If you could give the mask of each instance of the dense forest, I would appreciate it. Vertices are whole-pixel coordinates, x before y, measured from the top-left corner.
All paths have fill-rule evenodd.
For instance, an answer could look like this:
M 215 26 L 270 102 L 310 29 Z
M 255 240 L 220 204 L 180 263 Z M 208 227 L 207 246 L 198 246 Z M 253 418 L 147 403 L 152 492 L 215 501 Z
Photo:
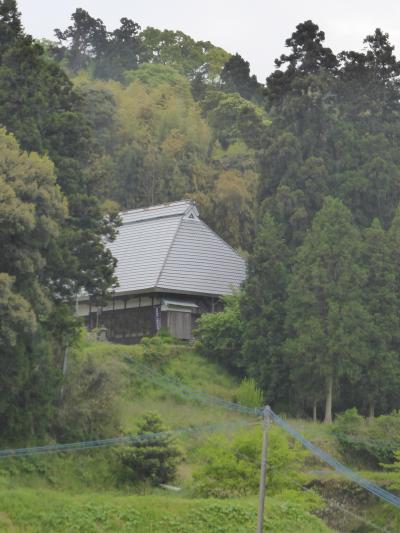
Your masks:
M 103 243 L 116 236 L 119 210 L 188 198 L 196 200 L 203 218 L 226 240 L 248 258 L 248 279 L 241 293 L 227 302 L 226 311 L 204 317 L 198 331 L 200 350 L 239 375 L 254 377 L 269 403 L 290 413 L 319 415 L 323 404 L 327 423 L 334 413 L 355 406 L 371 416 L 400 408 L 397 391 L 400 384 L 400 108 L 399 63 L 388 35 L 378 28 L 364 40 L 364 52 L 344 51 L 336 54 L 324 44 L 325 34 L 311 21 L 300 23 L 285 43 L 287 52 L 276 59 L 276 68 L 262 84 L 251 73 L 249 63 L 238 54 L 232 55 L 208 42 L 196 41 L 179 31 L 142 28 L 126 17 L 113 32 L 83 9 L 76 10 L 67 29 L 55 29 L 55 41 L 37 41 L 25 33 L 15 0 L 0 0 L 0 242 L 0 421 L 4 443 L 33 441 L 49 434 L 58 439 L 57 414 L 60 410 L 63 359 L 81 326 L 74 316 L 74 300 L 81 289 L 102 300 L 114 282 L 115 261 Z

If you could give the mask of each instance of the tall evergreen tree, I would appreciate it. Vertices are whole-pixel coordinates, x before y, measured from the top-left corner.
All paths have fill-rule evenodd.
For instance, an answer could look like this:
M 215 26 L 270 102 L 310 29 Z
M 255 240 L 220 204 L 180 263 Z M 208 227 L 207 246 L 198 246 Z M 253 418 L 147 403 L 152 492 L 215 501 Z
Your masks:
M 313 221 L 311 229 L 296 254 L 293 271 L 290 278 L 286 307 L 287 313 L 287 329 L 289 336 L 286 347 L 291 356 L 291 378 L 298 387 L 318 384 L 325 397 L 325 422 L 331 422 L 334 389 L 339 385 L 340 378 L 344 376 L 353 381 L 359 377 L 360 362 L 365 359 L 366 347 L 366 332 L 368 328 L 368 315 L 362 302 L 362 290 L 365 274 L 359 264 L 361 248 L 360 236 L 352 221 L 351 213 L 339 200 L 328 197 Z
M 398 94 L 400 89 L 399 82 L 400 64 L 394 53 L 394 46 L 390 43 L 388 34 L 377 28 L 373 34 L 364 38 L 365 52 L 344 51 L 339 54 L 340 67 L 338 71 L 339 77 L 342 82 L 340 86 L 342 102 L 347 114 L 359 128 L 367 128 L 375 132 L 382 131 L 382 126 L 388 121 L 392 121 L 394 112 L 397 116 L 400 110 Z
M 285 332 L 284 333 L 286 288 L 288 273 L 288 251 L 280 228 L 271 215 L 267 213 L 258 229 L 253 251 L 249 259 L 248 272 L 248 279 L 244 287 L 244 293 L 241 303 L 242 315 L 244 322 L 243 347 L 243 359 L 248 372 L 256 379 L 265 392 L 266 399 L 272 403 L 286 400 L 288 392 L 287 388 L 288 376 L 282 348 Z
M 120 21 L 120 27 L 111 32 L 107 30 L 102 20 L 93 18 L 87 11 L 78 7 L 71 17 L 73 23 L 64 30 L 55 29 L 55 34 L 60 43 L 60 47 L 52 47 L 51 51 L 58 59 L 62 58 L 68 70 L 74 74 L 90 66 L 94 78 L 107 79 L 123 79 L 124 71 L 136 68 L 139 62 L 139 57 L 143 52 L 143 47 L 139 36 L 140 26 L 130 19 L 123 17 Z
M 103 294 L 113 282 L 114 259 L 104 246 L 103 239 L 114 237 L 115 221 L 114 213 L 110 219 L 98 198 L 98 183 L 89 170 L 94 155 L 90 125 L 83 112 L 83 103 L 65 73 L 53 62 L 45 58 L 42 47 L 33 41 L 31 37 L 23 32 L 15 0 L 0 0 L 0 27 L 2 38 L 0 49 L 0 122 L 15 135 L 23 149 L 49 155 L 56 166 L 57 181 L 68 200 L 69 215 L 63 228 L 63 246 L 49 258 L 55 273 L 53 280 L 57 285 L 60 297 L 72 297 L 83 287 L 93 294 Z
M 286 47 L 290 49 L 290 54 L 281 54 L 280 58 L 275 60 L 277 70 L 267 78 L 267 95 L 271 105 L 281 104 L 283 100 L 290 91 L 300 96 L 304 87 L 297 82 L 294 86 L 293 82 L 300 79 L 307 80 L 309 75 L 318 73 L 323 69 L 327 71 L 335 71 L 338 62 L 335 55 L 330 48 L 324 46 L 325 36 L 324 32 L 320 30 L 318 26 L 310 20 L 296 25 L 296 31 L 285 41 Z M 281 70 L 281 66 L 286 68 Z
M 285 186 L 285 198 L 291 198 L 294 209 L 285 209 L 293 221 L 299 219 L 304 231 L 321 205 L 322 198 L 328 194 L 342 199 L 352 211 L 357 224 L 368 227 L 376 216 L 386 228 L 390 222 L 400 198 L 400 162 L 398 144 L 400 139 L 399 112 L 400 90 L 398 80 L 399 65 L 388 36 L 379 30 L 365 40 L 367 47 L 366 53 L 344 52 L 336 58 L 330 50 L 323 45 L 324 35 L 314 23 L 308 21 L 299 25 L 287 43 L 291 51 L 276 61 L 277 69 L 267 80 L 268 111 L 273 120 L 270 132 L 270 142 L 260 154 L 261 177 L 259 191 L 260 201 L 265 201 L 267 210 L 272 208 L 279 221 L 284 224 L 287 235 L 293 234 L 292 222 L 276 215 L 281 188 Z M 294 246 L 301 240 L 301 234 L 296 230 Z
M 91 17 L 87 11 L 78 7 L 71 17 L 73 23 L 63 31 L 59 29 L 55 29 L 55 34 L 60 43 L 64 43 L 63 52 L 67 59 L 67 66 L 71 72 L 75 73 L 87 66 L 93 57 L 97 57 L 104 53 L 106 49 L 108 40 L 108 33 L 102 20 Z
M 399 384 L 400 372 L 400 359 L 395 350 L 394 340 L 399 326 L 398 310 L 399 312 L 398 296 L 396 292 L 396 271 L 391 252 L 391 245 L 388 236 L 376 218 L 370 228 L 365 229 L 362 256 L 362 263 L 365 267 L 367 274 L 363 288 L 363 297 L 369 316 L 368 343 L 367 357 L 362 362 L 362 374 L 358 389 L 360 395 L 368 406 L 370 418 L 374 416 L 376 405 L 383 406 L 388 405 L 387 399 L 388 392 L 397 388 Z
M 232 55 L 225 64 L 221 72 L 221 78 L 224 89 L 230 92 L 238 92 L 243 98 L 251 99 L 256 96 L 260 88 L 260 86 L 255 75 L 250 75 L 250 64 L 242 58 L 239 54 Z

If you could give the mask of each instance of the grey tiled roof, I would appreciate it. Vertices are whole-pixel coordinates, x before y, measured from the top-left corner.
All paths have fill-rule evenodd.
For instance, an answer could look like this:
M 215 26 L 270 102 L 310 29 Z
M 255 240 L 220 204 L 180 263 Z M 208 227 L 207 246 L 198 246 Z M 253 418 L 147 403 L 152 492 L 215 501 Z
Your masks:
M 152 219 L 160 217 L 167 217 L 171 216 L 184 215 L 188 209 L 193 206 L 192 202 L 183 200 L 181 201 L 165 204 L 136 209 L 124 212 L 120 214 L 123 222 L 123 224 Z
M 229 294 L 242 283 L 245 277 L 245 261 L 225 242 L 219 237 L 203 222 L 198 217 L 198 212 L 191 202 L 183 201 L 144 209 L 132 210 L 121 214 L 123 222 L 116 240 L 108 246 L 118 262 L 116 272 L 119 284 L 114 293 L 137 293 L 155 290 L 188 294 L 221 295 Z

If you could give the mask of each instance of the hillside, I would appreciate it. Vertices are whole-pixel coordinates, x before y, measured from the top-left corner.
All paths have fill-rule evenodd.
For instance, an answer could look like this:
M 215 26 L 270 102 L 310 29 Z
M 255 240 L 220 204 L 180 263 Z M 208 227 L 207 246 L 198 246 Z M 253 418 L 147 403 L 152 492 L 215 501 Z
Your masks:
M 73 371 L 74 365 L 84 365 L 84 361 L 91 361 L 112 387 L 112 398 L 107 399 L 107 409 L 111 408 L 121 424 L 121 434 L 135 433 L 137 422 L 144 412 L 157 411 L 170 428 L 193 428 L 212 425 L 216 426 L 201 432 L 184 434 L 178 438 L 186 459 L 179 467 L 175 484 L 183 488 L 180 493 L 169 492 L 156 487 L 121 482 L 118 448 L 110 448 L 16 458 L 3 459 L 0 466 L 0 523 L 3 531 L 67 531 L 71 527 L 94 531 L 110 530 L 191 532 L 200 531 L 253 531 L 256 523 L 257 505 L 256 494 L 239 498 L 201 499 L 193 484 L 193 472 L 197 471 L 202 461 L 197 451 L 207 445 L 217 449 L 225 443 L 214 438 L 231 438 L 246 431 L 249 420 L 229 411 L 185 398 L 146 379 L 131 361 L 137 359 L 144 363 L 163 379 L 172 379 L 194 389 L 231 401 L 237 394 L 239 382 L 216 364 L 207 361 L 186 345 L 166 337 L 146 340 L 139 346 L 123 346 L 84 340 L 71 356 L 71 378 L 82 395 L 80 402 L 99 402 L 105 389 L 90 393 L 77 382 L 89 383 Z M 268 500 L 268 518 L 275 531 L 283 532 L 295 527 L 300 531 L 329 531 L 314 514 L 313 510 L 324 505 L 315 495 L 299 492 L 295 487 L 275 491 Z M 68 393 L 76 399 L 75 392 L 67 386 L 65 402 L 69 405 Z M 73 415 L 80 416 L 79 409 Z M 240 423 L 237 427 L 228 424 Z M 258 484 L 258 475 L 253 482 Z
M 16 0 L 0 0 L 0 417 L 0 528 L 11 531 L 128 530 L 254 530 L 262 431 L 255 408 L 268 403 L 280 416 L 270 428 L 267 476 L 267 523 L 272 531 L 342 531 L 399 530 L 400 451 L 400 64 L 388 34 L 374 27 L 356 50 L 334 51 L 326 45 L 324 31 L 311 20 L 300 21 L 284 43 L 285 49 L 263 84 L 258 82 L 245 58 L 175 30 L 145 28 L 124 16 L 115 30 L 80 7 L 55 33 L 56 41 L 35 41 L 24 29 Z M 109 247 L 120 227 L 119 210 L 190 198 L 195 201 L 205 222 L 247 259 L 247 277 L 237 294 L 225 300 L 222 312 L 204 314 L 197 320 L 195 345 L 182 344 L 162 333 L 133 347 L 98 342 L 84 334 L 76 312 L 77 295 L 85 293 L 100 312 L 105 307 L 116 284 L 116 261 Z M 338 459 L 393 494 L 354 478 L 350 483 L 302 448 L 284 419 Z M 41 455 L 28 455 L 29 448 L 46 444 L 54 447 Z
M 129 531 L 216 531 L 253 531 L 256 523 L 259 462 L 261 435 L 258 420 L 177 393 L 172 384 L 180 384 L 191 390 L 230 400 L 240 397 L 240 382 L 215 363 L 207 361 L 192 348 L 167 337 L 155 337 L 135 346 L 125 346 L 83 339 L 71 355 L 70 376 L 65 392 L 65 409 L 73 409 L 74 429 L 91 413 L 96 415 L 98 426 L 91 426 L 91 433 L 98 431 L 101 438 L 137 432 L 137 423 L 145 413 L 157 411 L 169 428 L 191 430 L 176 437 L 184 453 L 184 461 L 179 464 L 174 484 L 181 488 L 179 492 L 165 490 L 147 483 L 129 482 L 123 473 L 119 454 L 127 446 L 76 451 L 27 457 L 2 459 L 0 474 L 0 523 L 3 531 L 65 531 L 78 526 L 88 531 L 124 530 Z M 324 464 L 302 452 L 275 429 L 271 436 L 271 460 L 279 473 L 268 490 L 266 523 L 272 531 L 283 532 L 290 530 L 321 532 L 346 524 L 346 531 L 354 531 L 369 518 L 375 523 L 381 523 L 382 504 L 350 483 L 329 472 Z M 226 494 L 222 499 L 214 497 L 216 486 L 210 484 L 208 497 L 204 499 L 204 484 L 197 476 L 204 466 L 205 457 L 218 461 L 229 456 L 229 445 L 237 439 L 235 464 L 242 470 L 235 474 L 235 466 L 226 479 L 218 475 L 216 482 Z M 342 454 L 331 430 L 305 421 L 292 421 L 311 440 L 348 464 L 350 458 Z M 387 479 L 377 474 L 364 472 L 380 483 L 390 484 L 390 475 Z M 228 488 L 237 474 L 241 482 L 234 481 L 235 489 Z M 104 415 L 104 410 L 113 412 L 113 421 Z M 69 413 L 63 413 L 62 421 L 68 425 Z M 253 445 L 256 451 L 254 458 L 250 450 Z M 192 431 L 204 426 L 203 432 Z M 395 513 L 390 520 L 397 521 Z
M 257 505 L 256 498 L 224 501 L 187 499 L 171 496 L 132 496 L 112 494 L 95 494 L 73 495 L 44 490 L 32 491 L 25 489 L 12 489 L 0 492 L 0 502 L 2 509 L 0 516 L 0 526 L 2 531 L 21 531 L 32 533 L 38 533 L 42 531 L 66 531 L 77 530 L 91 532 L 106 531 L 143 532 L 162 531 L 168 533 L 207 533 L 213 531 L 224 533 L 249 533 L 253 531 L 256 523 Z M 296 496 L 291 503 L 291 495 L 287 494 L 284 500 L 274 497 L 269 500 L 269 523 L 272 531 L 283 533 L 294 529 L 301 532 L 328 533 L 329 529 L 311 513 L 315 505 L 306 498 Z

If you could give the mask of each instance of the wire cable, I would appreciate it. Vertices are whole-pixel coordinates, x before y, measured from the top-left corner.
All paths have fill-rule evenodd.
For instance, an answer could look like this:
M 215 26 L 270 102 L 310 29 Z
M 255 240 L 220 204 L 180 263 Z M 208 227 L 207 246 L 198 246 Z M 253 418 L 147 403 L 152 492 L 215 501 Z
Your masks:
M 58 444 L 16 449 L 0 450 L 0 459 L 6 457 L 65 451 L 94 448 L 139 442 L 169 434 L 186 433 L 201 431 L 212 431 L 222 427 L 244 424 L 242 422 L 218 424 L 190 428 L 186 428 L 153 434 L 130 436 L 63 444 Z M 336 471 L 345 476 L 366 490 L 396 507 L 400 507 L 400 498 L 392 493 L 373 484 L 341 463 L 309 441 L 268 407 L 266 410 L 276 424 L 306 448 L 329 465 Z M 222 399 L 177 383 L 169 378 L 162 376 L 144 364 L 134 361 L 130 356 L 125 359 L 137 365 L 143 375 L 158 385 L 181 395 L 185 398 L 189 398 L 210 404 L 219 406 L 232 411 L 255 416 L 262 416 L 265 409 L 245 407 L 239 404 Z
M 269 413 L 273 421 L 287 433 L 289 434 L 298 441 L 306 448 L 333 468 L 333 469 L 342 474 L 363 488 L 387 502 L 397 507 L 400 507 L 400 498 L 392 493 L 373 484 L 335 459 L 329 454 L 318 447 L 306 439 L 297 431 L 269 408 Z
M 158 372 L 129 356 L 125 357 L 126 362 L 131 363 L 139 369 L 142 375 L 154 383 L 168 390 L 185 398 L 190 398 L 201 402 L 219 406 L 227 409 L 245 414 L 260 416 L 262 413 L 262 409 L 256 408 L 252 408 L 235 403 L 186 386 L 177 382 Z
M 161 437 L 172 436 L 178 434 L 193 434 L 203 432 L 214 432 L 223 429 L 235 428 L 240 426 L 245 427 L 251 422 L 237 421 L 231 422 L 190 427 L 154 433 L 150 433 L 95 440 L 61 444 L 53 444 L 41 446 L 11 449 L 6 449 L 0 450 L 0 459 L 4 458 L 25 456 L 30 455 L 72 451 L 120 445 L 125 444 L 132 444 L 150 441 Z
M 388 491 L 377 486 L 350 469 L 335 459 L 329 454 L 318 447 L 306 439 L 296 430 L 275 413 L 268 406 L 267 410 L 273 421 L 287 433 L 299 442 L 313 454 L 321 459 L 339 473 L 343 475 L 374 495 L 395 506 L 400 508 L 400 498 Z M 164 376 L 145 365 L 128 357 L 127 361 L 133 362 L 141 371 L 143 375 L 155 383 L 183 396 L 226 408 L 233 411 L 259 416 L 263 414 L 264 410 L 259 408 L 250 408 L 198 391 L 186 386 L 178 384 L 174 381 Z
M 318 492 L 295 481 L 293 482 L 304 491 L 316 494 L 323 498 L 327 505 L 331 507 L 340 509 L 343 513 L 348 515 L 362 522 L 366 525 L 374 529 L 383 533 L 392 533 L 384 527 L 382 527 L 350 510 L 342 504 L 331 498 L 322 496 Z

